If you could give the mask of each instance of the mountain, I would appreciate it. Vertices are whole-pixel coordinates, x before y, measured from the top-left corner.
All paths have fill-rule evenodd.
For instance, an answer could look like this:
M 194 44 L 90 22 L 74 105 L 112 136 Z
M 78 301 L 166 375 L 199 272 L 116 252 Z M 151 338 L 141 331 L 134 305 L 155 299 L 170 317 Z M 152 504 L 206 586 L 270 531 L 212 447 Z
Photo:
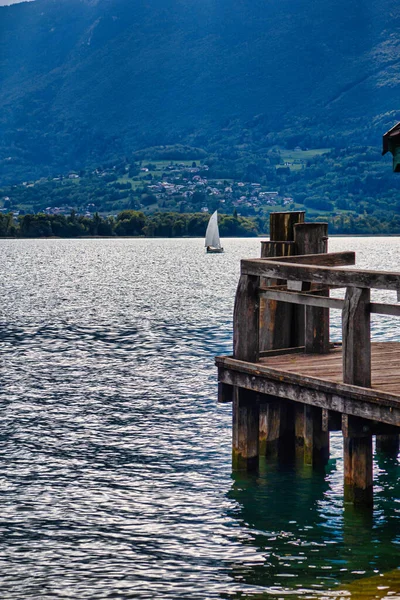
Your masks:
M 214 145 L 234 146 L 249 142 L 261 146 L 302 144 L 333 147 L 367 143 L 379 146 L 382 133 L 400 119 L 400 7 L 390 0 L 253 0 L 36 0 L 0 8 L 0 181 L 5 182 L 93 165 L 146 147 L 182 143 L 208 149 Z

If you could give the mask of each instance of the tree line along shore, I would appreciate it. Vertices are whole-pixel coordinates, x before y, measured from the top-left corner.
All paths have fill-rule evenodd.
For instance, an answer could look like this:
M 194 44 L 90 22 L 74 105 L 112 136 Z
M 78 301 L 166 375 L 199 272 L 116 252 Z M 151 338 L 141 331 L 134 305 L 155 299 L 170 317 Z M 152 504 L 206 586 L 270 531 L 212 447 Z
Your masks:
M 190 213 L 158 212 L 147 216 L 143 212 L 132 210 L 125 210 L 114 216 L 102 216 L 97 213 L 90 217 L 79 215 L 73 211 L 68 215 L 28 214 L 16 217 L 12 213 L 4 214 L 0 213 L 0 238 L 35 238 L 56 237 L 65 238 L 88 237 L 198 237 L 204 236 L 210 215 L 206 213 Z M 329 222 L 329 230 L 331 234 L 388 235 L 400 235 L 400 216 L 393 214 L 392 220 L 382 221 L 370 215 L 341 215 L 325 218 L 321 217 L 316 220 Z M 235 210 L 233 215 L 220 214 L 219 219 L 219 226 L 221 237 L 254 237 L 260 235 L 269 235 L 269 219 L 258 217 L 248 217 L 238 216 Z

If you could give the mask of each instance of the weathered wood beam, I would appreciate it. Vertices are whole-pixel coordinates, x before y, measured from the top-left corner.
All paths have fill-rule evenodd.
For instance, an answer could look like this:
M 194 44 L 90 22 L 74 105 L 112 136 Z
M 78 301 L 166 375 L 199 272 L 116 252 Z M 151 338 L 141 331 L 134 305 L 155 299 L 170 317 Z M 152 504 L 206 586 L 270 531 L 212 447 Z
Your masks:
M 334 267 L 355 265 L 355 252 L 344 251 L 335 253 L 317 254 L 296 255 L 277 257 L 268 257 L 268 262 L 272 261 L 274 262 L 295 264 Z
M 258 291 L 260 283 L 259 277 L 249 276 L 241 274 L 239 281 L 235 299 L 233 326 L 233 345 L 235 358 L 246 361 L 257 362 L 259 358 L 259 322 L 260 320 Z
M 388 315 L 393 316 L 400 316 L 400 306 L 396 305 L 379 303 L 370 303 L 370 312 L 376 314 Z
M 269 290 L 260 290 L 260 296 L 284 302 L 309 306 L 334 309 L 343 310 L 344 299 L 330 298 L 325 296 L 319 296 L 309 293 L 296 292 L 279 290 L 267 289 Z
M 337 384 L 289 373 L 282 374 L 278 371 L 272 374 L 267 378 L 265 372 L 260 370 L 249 371 L 235 370 L 228 366 L 219 365 L 218 378 L 220 382 L 239 386 L 263 394 L 278 396 L 297 402 L 335 411 L 343 414 L 347 414 L 400 427 L 400 403 L 397 397 L 389 394 L 345 384 Z
M 342 314 L 343 366 L 343 382 L 364 387 L 371 387 L 371 351 L 370 328 L 370 314 L 369 310 L 370 296 L 370 290 L 366 288 L 348 288 L 346 292 L 346 296 Z
M 387 436 L 400 433 L 400 428 L 395 426 L 359 417 L 346 415 L 342 415 L 341 420 L 341 428 L 345 437 L 353 437 L 359 435 L 381 435 L 385 434 Z
M 309 293 L 287 291 L 286 286 L 275 286 L 282 289 L 266 288 L 260 288 L 260 296 L 266 298 L 289 303 L 326 308 L 337 310 L 342 310 L 344 305 L 345 299 L 333 298 L 319 296 Z M 370 313 L 394 316 L 400 316 L 400 306 L 396 305 L 380 303 L 376 303 L 370 302 L 369 307 Z
M 259 406 L 256 394 L 249 390 L 235 387 L 232 417 L 232 466 L 234 470 L 256 470 L 258 466 L 259 452 Z
M 275 356 L 290 354 L 297 354 L 304 353 L 304 346 L 298 346 L 300 347 L 290 348 L 284 348 L 268 350 L 260 352 L 260 358 L 264 358 L 268 357 Z
M 322 266 L 314 266 L 299 264 L 293 264 L 262 259 L 245 259 L 241 261 L 241 274 L 268 277 L 289 280 L 314 282 L 320 284 L 348 287 L 368 288 L 394 290 L 400 289 L 400 272 L 385 272 L 362 270 L 333 268 Z

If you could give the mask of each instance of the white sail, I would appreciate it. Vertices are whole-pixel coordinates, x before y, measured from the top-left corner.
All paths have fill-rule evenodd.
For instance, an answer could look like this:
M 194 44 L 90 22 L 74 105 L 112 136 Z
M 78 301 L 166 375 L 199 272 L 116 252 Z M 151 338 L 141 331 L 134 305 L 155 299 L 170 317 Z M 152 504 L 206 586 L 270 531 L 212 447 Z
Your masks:
M 218 218 L 217 211 L 215 211 L 210 218 L 206 231 L 205 244 L 206 247 L 210 247 L 218 249 L 221 247 L 218 224 Z

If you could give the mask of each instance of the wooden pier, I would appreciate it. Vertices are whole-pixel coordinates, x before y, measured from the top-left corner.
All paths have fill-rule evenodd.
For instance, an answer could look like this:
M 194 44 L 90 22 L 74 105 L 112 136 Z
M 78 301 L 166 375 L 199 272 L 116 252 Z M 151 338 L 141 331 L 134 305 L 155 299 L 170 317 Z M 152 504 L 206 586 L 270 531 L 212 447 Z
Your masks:
M 220 402 L 233 402 L 233 433 L 232 452 L 234 469 L 256 469 L 261 455 L 280 460 L 291 460 L 322 469 L 329 459 L 329 431 L 342 431 L 344 458 L 344 501 L 362 505 L 373 505 L 372 437 L 376 436 L 376 450 L 397 456 L 399 450 L 400 416 L 400 342 L 371 343 L 370 318 L 371 313 L 400 316 L 400 305 L 371 302 L 370 289 L 400 291 L 400 273 L 362 270 L 348 267 L 355 265 L 355 252 L 328 253 L 327 223 L 304 223 L 304 213 L 271 213 L 271 240 L 262 244 L 261 258 L 241 260 L 241 273 L 235 300 L 233 340 L 234 355 L 217 357 Z M 342 343 L 332 344 L 329 338 L 329 313 L 333 308 L 342 312 Z M 330 298 L 330 289 L 344 289 L 343 298 Z

